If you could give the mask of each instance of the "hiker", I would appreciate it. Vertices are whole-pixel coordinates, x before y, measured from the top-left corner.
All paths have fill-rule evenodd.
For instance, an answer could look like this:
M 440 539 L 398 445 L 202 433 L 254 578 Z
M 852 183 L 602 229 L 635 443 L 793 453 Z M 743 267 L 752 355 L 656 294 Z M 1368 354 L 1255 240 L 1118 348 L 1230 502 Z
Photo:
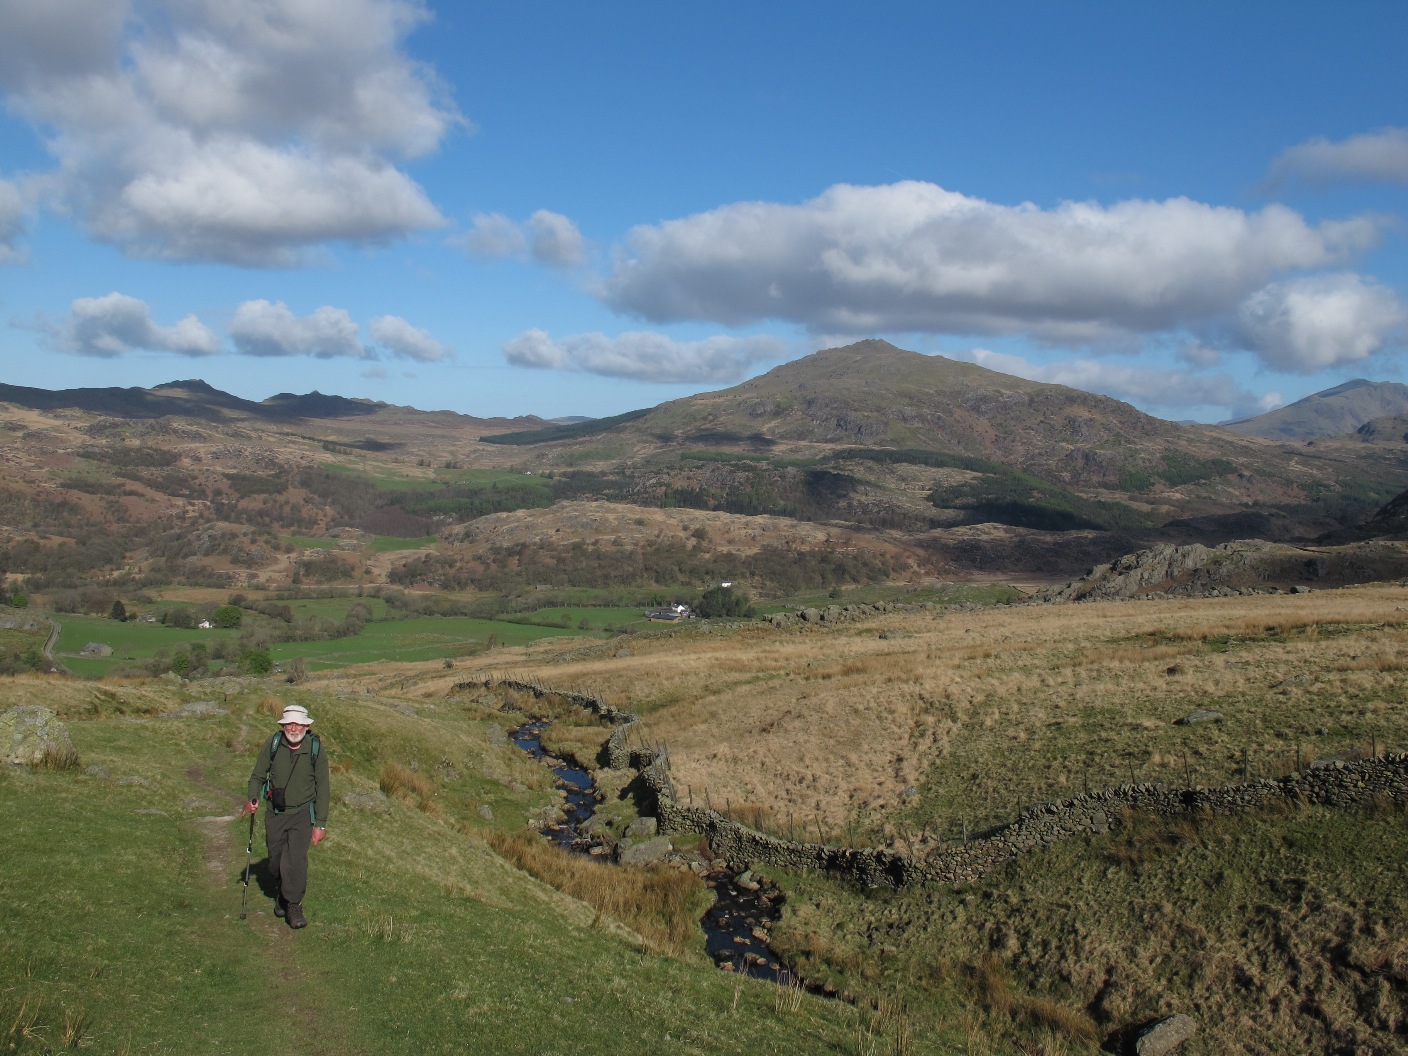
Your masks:
M 278 887 L 274 915 L 286 919 L 290 928 L 301 929 L 308 924 L 302 905 L 307 885 L 308 850 L 325 839 L 329 797 L 329 768 L 317 735 L 309 731 L 314 720 L 303 706 L 293 705 L 284 708 L 279 723 L 281 729 L 264 742 L 249 780 L 249 798 L 242 808 L 242 816 L 256 813 L 261 795 L 269 801 L 266 820 L 269 866 Z

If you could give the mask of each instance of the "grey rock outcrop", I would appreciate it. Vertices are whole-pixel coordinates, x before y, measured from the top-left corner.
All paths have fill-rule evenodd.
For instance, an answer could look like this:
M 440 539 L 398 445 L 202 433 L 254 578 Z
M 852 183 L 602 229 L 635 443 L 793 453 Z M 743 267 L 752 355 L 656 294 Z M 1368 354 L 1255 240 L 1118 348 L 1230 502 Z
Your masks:
M 1228 542 L 1211 548 L 1196 543 L 1183 546 L 1161 544 L 1092 568 L 1086 575 L 1061 587 L 1048 588 L 1033 595 L 1033 601 L 1046 603 L 1129 598 L 1152 595 L 1177 597 L 1232 596 L 1270 592 L 1304 593 L 1316 588 L 1403 578 L 1408 572 L 1408 549 L 1399 544 L 1379 541 L 1331 547 L 1305 547 L 1253 539 Z
M 77 760 L 77 755 L 66 728 L 53 711 L 38 705 L 18 705 L 0 715 L 0 749 L 4 754 L 4 761 L 9 764 L 36 766 L 51 760 Z
M 658 829 L 657 819 L 653 817 L 640 817 L 631 822 L 624 833 L 625 837 L 632 839 L 644 839 L 656 836 Z

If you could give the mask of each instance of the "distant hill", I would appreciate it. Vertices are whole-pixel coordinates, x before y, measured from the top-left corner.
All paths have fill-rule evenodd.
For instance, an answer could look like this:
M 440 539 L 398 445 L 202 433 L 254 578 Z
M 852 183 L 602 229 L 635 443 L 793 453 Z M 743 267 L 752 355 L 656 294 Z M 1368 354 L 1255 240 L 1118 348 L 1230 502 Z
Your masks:
M 1397 495 L 1378 510 L 1374 515 L 1358 525 L 1342 528 L 1326 533 L 1317 539 L 1317 543 L 1324 545 L 1344 544 L 1370 540 L 1408 540 L 1408 490 Z
M 216 423 L 253 420 L 274 423 L 301 421 L 334 421 L 373 417 L 414 421 L 428 428 L 450 428 L 491 433 L 531 430 L 550 424 L 537 416 L 483 419 L 447 411 L 425 411 L 362 398 L 350 398 L 313 391 L 307 394 L 280 393 L 258 402 L 228 394 L 199 379 L 170 381 L 147 389 L 136 387 L 74 388 L 54 391 L 0 383 L 0 402 L 41 411 L 72 409 L 107 417 L 139 420 L 178 417 Z
M 1363 379 L 1355 379 L 1332 388 L 1315 393 L 1287 406 L 1250 418 L 1222 423 L 1223 427 L 1240 434 L 1284 441 L 1302 441 L 1352 433 L 1371 420 L 1383 417 L 1408 415 L 1408 385 L 1392 382 L 1373 382 Z
M 1216 432 L 1184 427 L 1146 414 L 1118 400 L 1072 388 L 1026 380 L 972 364 L 903 350 L 878 339 L 817 352 L 734 387 L 663 404 L 618 430 L 677 447 L 705 446 L 768 450 L 782 443 L 942 452 L 1002 464 L 1069 485 L 1136 490 L 1146 478 L 1216 477 L 1234 471 L 1233 459 L 1257 452 Z

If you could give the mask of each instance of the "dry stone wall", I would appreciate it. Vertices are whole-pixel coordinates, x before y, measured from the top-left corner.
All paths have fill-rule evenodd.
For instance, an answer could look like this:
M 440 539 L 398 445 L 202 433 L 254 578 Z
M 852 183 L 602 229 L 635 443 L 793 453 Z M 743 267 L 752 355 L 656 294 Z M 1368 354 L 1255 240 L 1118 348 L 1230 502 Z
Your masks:
M 741 862 L 761 862 L 789 869 L 820 869 L 870 887 L 900 887 L 926 883 L 973 884 L 1004 864 L 1064 839 L 1107 832 L 1126 812 L 1168 818 L 1243 814 L 1277 805 L 1318 805 L 1340 809 L 1382 801 L 1408 807 L 1408 752 L 1352 762 L 1335 762 L 1277 779 L 1262 779 L 1226 786 L 1175 788 L 1157 784 L 1130 784 L 1028 808 L 1014 821 L 957 847 L 918 857 L 887 849 L 843 847 L 784 839 L 748 828 L 713 810 L 680 803 L 669 774 L 668 753 L 659 750 L 627 747 L 626 736 L 639 719 L 589 695 L 556 691 L 531 683 L 494 679 L 457 685 L 457 689 L 503 686 L 539 696 L 556 695 L 616 724 L 602 755 L 609 767 L 634 769 L 654 799 L 660 831 L 669 834 L 697 834 L 707 839 L 714 854 Z

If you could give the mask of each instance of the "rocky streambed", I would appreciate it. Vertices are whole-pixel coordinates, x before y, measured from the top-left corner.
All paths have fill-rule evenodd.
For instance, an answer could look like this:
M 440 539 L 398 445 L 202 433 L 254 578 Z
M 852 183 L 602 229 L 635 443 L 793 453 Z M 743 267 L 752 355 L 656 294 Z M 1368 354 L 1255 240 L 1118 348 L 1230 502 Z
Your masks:
M 652 861 L 695 872 L 715 894 L 715 902 L 701 920 L 708 953 L 721 969 L 785 984 L 796 982 L 767 944 L 770 930 L 780 916 L 781 892 L 768 881 L 753 874 L 746 864 L 706 856 L 697 849 L 675 849 L 667 837 L 657 835 L 653 818 L 640 818 L 626 830 L 627 838 L 611 843 L 594 821 L 601 795 L 589 770 L 546 753 L 540 740 L 551 721 L 535 717 L 512 731 L 509 736 L 518 747 L 553 771 L 564 799 L 558 818 L 542 825 L 543 834 L 567 852 L 607 858 L 626 866 Z

